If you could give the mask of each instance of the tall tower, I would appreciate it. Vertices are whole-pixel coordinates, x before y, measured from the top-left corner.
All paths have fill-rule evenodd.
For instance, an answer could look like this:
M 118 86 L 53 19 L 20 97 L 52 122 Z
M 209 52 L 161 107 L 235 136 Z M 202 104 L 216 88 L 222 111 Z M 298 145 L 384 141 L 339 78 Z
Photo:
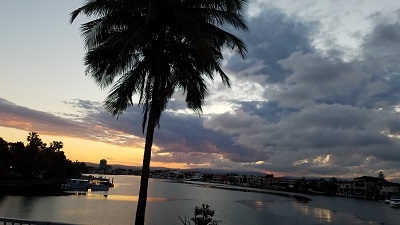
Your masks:
M 99 169 L 102 170 L 107 170 L 107 160 L 105 159 L 101 159 L 100 162 Z

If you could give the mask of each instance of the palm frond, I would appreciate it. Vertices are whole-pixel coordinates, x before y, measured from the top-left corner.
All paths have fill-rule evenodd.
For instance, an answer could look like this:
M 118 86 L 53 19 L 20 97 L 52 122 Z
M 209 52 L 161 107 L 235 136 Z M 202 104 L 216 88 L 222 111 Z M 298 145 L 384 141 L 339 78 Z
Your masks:
M 217 73 L 224 84 L 230 87 L 230 80 L 220 66 L 223 59 L 222 51 L 225 47 L 234 50 L 243 57 L 247 54 L 246 46 L 240 38 L 226 31 L 222 27 L 228 25 L 238 29 L 247 30 L 242 13 L 247 4 L 247 0 L 174 0 L 150 1 L 158 5 L 149 11 L 149 0 L 87 0 L 84 5 L 71 13 L 70 22 L 74 21 L 78 15 L 84 15 L 94 19 L 81 25 L 81 32 L 87 52 L 84 59 L 86 74 L 91 76 L 101 88 L 112 87 L 105 101 L 106 110 L 117 116 L 133 104 L 132 99 L 133 94 L 139 96 L 138 104 L 143 107 L 143 116 L 142 127 L 144 132 L 150 111 L 156 116 L 156 121 L 158 125 L 162 113 L 176 90 L 182 90 L 186 95 L 186 106 L 198 113 L 202 113 L 202 107 L 207 91 L 207 80 L 212 81 Z

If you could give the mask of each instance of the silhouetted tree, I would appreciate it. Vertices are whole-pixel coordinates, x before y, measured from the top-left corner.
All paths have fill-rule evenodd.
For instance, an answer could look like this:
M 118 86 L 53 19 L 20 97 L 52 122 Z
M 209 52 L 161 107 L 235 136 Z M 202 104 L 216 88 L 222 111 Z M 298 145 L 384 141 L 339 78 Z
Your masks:
M 9 148 L 11 155 L 11 164 L 13 171 L 14 175 L 18 177 L 27 177 L 31 175 L 32 171 L 30 169 L 32 168 L 28 164 L 32 163 L 31 162 L 28 155 L 23 142 L 18 142 L 14 143 L 9 143 Z
M 385 176 L 383 172 L 383 171 L 380 171 L 378 175 L 378 178 L 382 180 L 386 179 L 385 178 Z
M 9 145 L 7 141 L 0 137 L 0 175 L 2 174 L 6 174 L 10 172 L 10 160 L 11 156 L 9 150 Z
M 77 161 L 73 163 L 74 167 L 75 167 L 75 171 L 79 173 L 87 173 L 89 172 L 89 168 L 88 167 L 84 162 L 79 162 Z
M 205 204 L 202 204 L 202 207 L 197 207 L 196 205 L 194 212 L 195 217 L 190 219 L 193 221 L 194 221 L 195 225 L 208 225 L 213 219 L 214 214 L 215 216 L 215 211 L 211 209 L 209 205 Z
M 27 138 L 28 144 L 25 146 L 23 142 L 9 143 L 4 140 L 5 139 L 0 138 L 0 175 L 6 176 L 11 176 L 15 179 L 19 178 L 24 179 L 33 179 L 38 175 L 44 178 L 55 178 L 66 177 L 80 173 L 70 160 L 67 159 L 63 151 L 61 151 L 63 144 L 61 141 L 53 141 L 48 148 L 36 132 L 30 132 Z M 84 168 L 82 164 L 79 168 Z
M 135 225 L 144 225 L 151 152 L 155 127 L 159 124 L 161 115 L 176 90 L 183 91 L 186 95 L 187 107 L 201 114 L 203 101 L 207 91 L 207 79 L 212 81 L 215 74 L 219 74 L 224 84 L 229 85 L 229 78 L 222 70 L 220 65 L 223 59 L 222 50 L 227 47 L 234 49 L 244 57 L 246 50 L 244 43 L 237 37 L 220 28 L 225 24 L 242 29 L 247 29 L 241 14 L 248 0 L 96 0 L 88 0 L 84 5 L 71 13 L 71 23 L 80 13 L 95 19 L 84 24 L 81 28 L 87 50 L 85 58 L 86 71 L 94 78 L 97 84 L 104 88 L 112 86 L 111 90 L 105 101 L 105 108 L 116 116 L 122 114 L 128 106 L 133 105 L 132 95 L 139 94 L 139 102 L 143 107 L 143 115 L 142 128 L 144 133 L 147 128 L 143 161 L 143 165 Z
M 194 216 L 196 217 L 191 218 L 195 225 L 204 225 L 217 224 L 217 221 L 213 221 L 213 218 L 215 214 L 215 211 L 211 209 L 209 205 L 203 203 L 201 207 L 196 206 L 194 210 Z M 179 218 L 184 225 L 190 225 L 190 222 L 186 219 L 186 215 L 184 219 L 182 219 L 179 215 Z
M 47 145 L 42 140 L 36 132 L 30 132 L 27 138 L 28 143 L 26 147 L 28 148 L 26 149 L 32 149 L 32 150 L 37 152 L 45 149 Z

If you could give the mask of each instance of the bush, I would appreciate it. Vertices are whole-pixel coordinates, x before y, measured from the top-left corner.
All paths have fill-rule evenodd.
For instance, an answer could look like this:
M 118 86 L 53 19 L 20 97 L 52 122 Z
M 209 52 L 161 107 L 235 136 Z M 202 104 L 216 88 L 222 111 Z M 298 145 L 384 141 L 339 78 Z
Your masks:
M 194 222 L 194 225 L 217 225 L 218 222 L 217 221 L 213 221 L 213 218 L 215 214 L 215 210 L 212 210 L 209 205 L 203 203 L 201 207 L 196 206 L 194 210 L 194 216 L 193 218 L 189 218 Z M 190 225 L 190 223 L 187 219 L 186 221 L 186 215 L 184 221 L 179 215 L 180 221 L 181 219 L 182 224 L 186 225 Z

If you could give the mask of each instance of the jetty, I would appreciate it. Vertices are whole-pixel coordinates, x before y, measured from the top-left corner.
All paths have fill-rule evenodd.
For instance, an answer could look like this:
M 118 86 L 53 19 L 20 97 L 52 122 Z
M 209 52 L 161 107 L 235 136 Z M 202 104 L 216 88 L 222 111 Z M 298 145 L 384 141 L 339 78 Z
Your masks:
M 61 178 L 59 179 L 48 179 L 40 180 L 42 179 L 32 180 L 12 180 L 0 181 L 0 194 L 23 195 L 43 195 L 56 194 L 61 192 L 61 184 L 65 183 L 66 179 Z

